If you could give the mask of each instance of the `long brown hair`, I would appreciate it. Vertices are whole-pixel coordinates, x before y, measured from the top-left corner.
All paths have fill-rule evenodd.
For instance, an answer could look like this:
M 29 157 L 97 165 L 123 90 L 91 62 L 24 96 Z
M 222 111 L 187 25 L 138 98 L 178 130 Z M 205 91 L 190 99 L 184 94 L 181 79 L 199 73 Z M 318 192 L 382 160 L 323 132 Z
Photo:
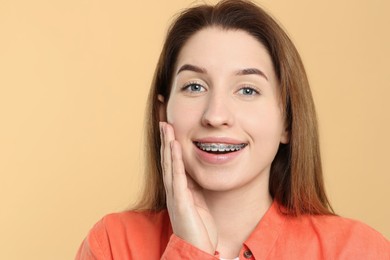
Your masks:
M 306 73 L 300 57 L 294 45 L 282 28 L 262 9 L 249 1 L 237 0 L 223 0 L 214 6 L 202 5 L 187 9 L 178 16 L 169 29 L 156 69 L 148 100 L 146 124 L 146 160 L 143 191 L 135 209 L 160 210 L 166 208 L 166 201 L 160 162 L 160 152 L 158 94 L 162 95 L 167 103 L 169 98 L 174 68 L 179 52 L 190 37 L 198 31 L 207 27 L 217 27 L 227 30 L 244 30 L 264 45 L 271 57 L 276 75 L 279 81 L 282 103 L 291 142 L 287 144 L 281 144 L 271 167 L 269 186 L 269 191 L 272 197 L 287 209 L 287 213 L 295 215 L 307 214 L 333 214 L 324 189 L 316 115 L 313 101 Z

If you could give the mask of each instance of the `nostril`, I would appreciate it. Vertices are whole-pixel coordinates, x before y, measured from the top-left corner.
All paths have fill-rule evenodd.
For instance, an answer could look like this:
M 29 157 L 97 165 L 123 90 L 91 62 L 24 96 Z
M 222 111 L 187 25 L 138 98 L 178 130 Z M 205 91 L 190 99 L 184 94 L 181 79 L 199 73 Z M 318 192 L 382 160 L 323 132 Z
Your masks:
M 228 126 L 232 124 L 233 122 L 233 118 L 229 111 L 225 110 L 224 111 L 216 113 L 216 111 L 207 111 L 203 114 L 202 121 L 203 125 L 211 127 L 226 126 Z

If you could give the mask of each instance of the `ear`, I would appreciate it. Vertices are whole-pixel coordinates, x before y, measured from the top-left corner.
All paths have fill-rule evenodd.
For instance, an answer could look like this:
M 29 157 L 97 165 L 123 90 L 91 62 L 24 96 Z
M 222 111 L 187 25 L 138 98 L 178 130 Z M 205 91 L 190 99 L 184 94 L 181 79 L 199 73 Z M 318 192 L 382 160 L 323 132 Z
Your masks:
M 286 127 L 281 134 L 280 143 L 284 144 L 288 144 L 290 140 L 290 133 Z
M 158 103 L 159 117 L 159 121 L 164 122 L 168 121 L 167 120 L 166 111 L 166 105 L 164 97 L 160 94 L 158 94 L 158 98 L 159 104 Z

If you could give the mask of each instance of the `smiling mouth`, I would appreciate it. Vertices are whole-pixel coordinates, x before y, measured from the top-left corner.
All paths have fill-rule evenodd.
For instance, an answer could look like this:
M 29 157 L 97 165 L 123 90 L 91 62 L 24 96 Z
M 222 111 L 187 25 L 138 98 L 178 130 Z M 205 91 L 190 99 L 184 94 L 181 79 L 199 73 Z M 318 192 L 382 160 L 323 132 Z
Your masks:
M 247 145 L 246 143 L 238 144 L 215 143 L 208 143 L 194 142 L 195 145 L 201 150 L 208 153 L 219 154 L 223 154 L 227 153 L 236 152 L 246 147 Z

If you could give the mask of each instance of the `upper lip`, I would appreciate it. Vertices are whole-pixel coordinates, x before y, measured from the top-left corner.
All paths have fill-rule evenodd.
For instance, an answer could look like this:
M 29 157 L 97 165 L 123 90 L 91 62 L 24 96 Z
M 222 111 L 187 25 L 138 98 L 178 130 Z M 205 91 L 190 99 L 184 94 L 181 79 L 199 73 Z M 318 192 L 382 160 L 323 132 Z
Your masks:
M 214 143 L 231 144 L 246 144 L 246 142 L 243 142 L 243 141 L 228 137 L 205 137 L 201 138 L 198 138 L 193 140 L 193 142 L 204 143 Z

